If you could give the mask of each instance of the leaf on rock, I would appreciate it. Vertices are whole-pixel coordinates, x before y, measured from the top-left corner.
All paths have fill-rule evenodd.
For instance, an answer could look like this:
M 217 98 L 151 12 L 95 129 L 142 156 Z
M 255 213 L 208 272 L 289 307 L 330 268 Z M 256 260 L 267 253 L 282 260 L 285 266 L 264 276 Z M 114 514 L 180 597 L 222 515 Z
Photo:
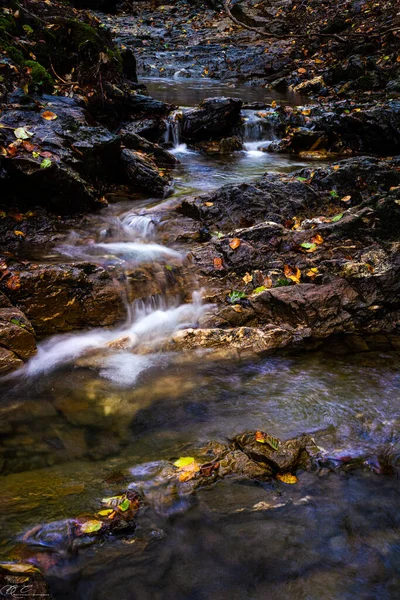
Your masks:
M 314 280 L 316 277 L 319 271 L 318 272 L 318 268 L 314 268 L 316 267 L 312 268 L 306 273 L 307 277 L 308 277 L 312 280 Z
M 214 267 L 214 268 L 218 270 L 222 270 L 224 269 L 223 264 L 222 258 L 220 257 L 214 257 L 213 261 Z
M 28 152 L 33 152 L 35 148 L 35 146 L 28 141 L 24 140 L 22 143 L 23 148 Z
M 19 230 L 15 230 L 14 233 L 17 237 L 25 238 L 26 237 L 25 233 Z
M 103 522 L 102 521 L 94 520 L 89 520 L 82 524 L 80 528 L 80 531 L 85 534 L 89 534 L 98 532 L 103 526 Z
M 102 517 L 107 517 L 115 511 L 112 509 L 106 509 L 99 511 L 97 514 Z
M 6 157 L 7 155 L 7 150 L 2 146 L 0 146 L 0 156 Z
M 6 283 L 6 287 L 9 289 L 14 291 L 19 289 L 20 287 L 20 279 L 18 275 L 14 275 L 7 279 Z
M 101 502 L 105 505 L 110 507 L 114 507 L 118 506 L 121 501 L 123 497 L 121 494 L 120 496 L 108 497 L 103 498 Z
M 47 158 L 46 158 L 41 162 L 40 167 L 41 169 L 45 169 L 50 167 L 52 164 L 51 160 Z
M 330 220 L 333 222 L 337 222 L 342 219 L 343 215 L 343 213 L 341 213 L 335 216 Z
M 241 242 L 239 238 L 233 238 L 229 244 L 230 248 L 234 250 L 236 249 L 240 246 Z
M 50 121 L 56 120 L 58 117 L 56 114 L 50 111 L 44 111 L 41 115 L 43 119 Z
M 284 483 L 289 484 L 295 484 L 298 482 L 298 478 L 294 475 L 290 473 L 284 473 L 282 474 L 277 474 L 276 477 L 278 480 Z
M 256 431 L 255 436 L 255 440 L 260 443 L 267 444 L 274 450 L 278 450 L 280 444 L 280 440 L 279 439 L 264 432 L 260 431 Z
M 324 240 L 320 234 L 317 234 L 311 238 L 311 241 L 315 244 L 319 245 L 323 243 L 324 241 Z
M 247 272 L 243 277 L 242 279 L 245 283 L 246 284 L 250 283 L 253 279 L 252 275 L 251 275 Z
M 15 573 L 34 573 L 39 572 L 39 569 L 38 569 L 32 565 L 27 563 L 0 563 L 0 567 L 10 572 Z
M 20 127 L 14 130 L 14 134 L 17 139 L 26 140 L 32 137 L 33 137 L 33 133 L 29 131 L 24 127 Z
M 215 204 L 212 202 L 205 202 L 205 206 L 210 207 L 211 207 Z
M 195 458 L 193 457 L 181 457 L 173 463 L 175 467 L 181 468 L 185 467 L 189 465 L 194 462 L 195 462 Z
M 266 286 L 261 286 L 257 287 L 257 288 L 253 290 L 252 294 L 257 294 L 261 293 L 267 289 Z
M 342 202 L 346 202 L 346 203 L 350 201 L 351 199 L 351 195 L 347 195 L 349 196 L 346 196 L 342 198 L 341 199 Z
M 290 267 L 288 264 L 284 265 L 284 273 L 285 277 L 293 281 L 297 284 L 299 284 L 300 283 L 301 273 L 300 269 L 297 267 Z
M 130 501 L 126 498 L 122 503 L 118 505 L 118 509 L 123 512 L 127 511 L 129 509 L 130 505 Z
M 317 249 L 317 245 L 314 243 L 305 242 L 301 244 L 301 247 L 307 251 L 305 252 L 313 252 Z

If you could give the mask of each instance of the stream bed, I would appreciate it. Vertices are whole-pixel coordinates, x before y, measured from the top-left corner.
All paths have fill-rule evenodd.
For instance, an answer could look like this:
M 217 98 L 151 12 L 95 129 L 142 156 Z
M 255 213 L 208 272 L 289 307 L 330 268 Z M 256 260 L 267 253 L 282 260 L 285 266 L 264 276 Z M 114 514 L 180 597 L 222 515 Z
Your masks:
M 122 338 L 129 338 L 134 349 L 194 323 L 205 310 L 196 292 L 190 305 L 167 299 L 128 306 L 127 322 L 114 330 L 99 330 L 56 336 L 40 343 L 38 355 L 18 374 L 3 380 L 0 390 L 0 464 L 1 468 L 0 559 L 27 557 L 39 565 L 56 600 L 148 600 L 322 599 L 395 599 L 400 595 L 400 493 L 397 469 L 400 459 L 400 378 L 398 353 L 375 352 L 353 355 L 317 352 L 228 361 L 204 354 L 156 352 L 132 353 L 130 347 L 92 357 L 91 352 Z M 211 440 L 223 443 L 245 430 L 262 430 L 284 440 L 309 432 L 326 458 L 325 467 L 298 473 L 298 482 L 292 486 L 275 480 L 263 483 L 231 477 L 197 491 L 190 499 L 162 486 L 154 486 L 159 462 L 191 454 Z M 126 201 L 113 204 L 81 231 L 71 232 L 51 254 L 69 260 L 86 259 L 123 268 L 144 260 L 180 261 L 184 250 L 164 247 L 151 212 L 158 203 L 145 197 L 133 205 Z M 269 154 L 257 148 L 268 140 L 247 140 L 244 151 L 222 159 L 203 155 L 177 143 L 173 151 L 181 162 L 175 170 L 175 192 L 172 201 L 185 195 L 210 191 L 226 183 L 252 180 L 267 170 L 290 172 L 306 164 L 286 156 Z M 150 507 L 142 513 L 133 536 L 117 536 L 70 553 L 62 545 L 55 523 L 97 510 L 101 498 L 119 493 L 135 485 L 149 490 Z M 148 85 L 153 96 L 190 107 L 206 96 L 223 93 L 216 83 L 165 82 Z M 24 547 L 27 533 L 40 523 L 45 534 L 29 555 Z M 246 87 L 239 95 L 246 101 L 262 100 Z M 351 457 L 351 468 L 342 468 Z

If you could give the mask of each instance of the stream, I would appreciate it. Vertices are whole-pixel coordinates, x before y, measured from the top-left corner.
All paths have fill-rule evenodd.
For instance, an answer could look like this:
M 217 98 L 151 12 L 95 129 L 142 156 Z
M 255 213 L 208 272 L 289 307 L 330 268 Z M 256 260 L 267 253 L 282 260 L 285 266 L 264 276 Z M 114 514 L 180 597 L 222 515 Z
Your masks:
M 400 493 L 396 469 L 400 460 L 400 377 L 397 353 L 375 352 L 353 355 L 323 352 L 284 354 L 248 360 L 218 359 L 209 354 L 158 352 L 158 345 L 180 328 L 195 326 L 199 318 L 212 308 L 201 301 L 201 291 L 193 287 L 192 302 L 184 303 L 173 295 L 132 302 L 126 296 L 127 318 L 122 326 L 60 335 L 41 341 L 37 355 L 18 373 L 3 379 L 0 391 L 0 464 L 1 470 L 0 557 L 3 561 L 24 556 L 22 536 L 38 524 L 43 525 L 44 536 L 33 552 L 55 599 L 79 600 L 170 600 L 232 600 L 277 598 L 299 600 L 398 598 L 400 594 Z M 57 247 L 44 250 L 43 259 L 64 261 L 85 260 L 124 271 L 142 263 L 157 263 L 171 268 L 185 261 L 186 246 L 166 246 L 160 232 L 163 210 L 186 195 L 208 192 L 224 184 L 252 180 L 266 171 L 292 172 L 307 162 L 261 151 L 273 138 L 260 130 L 253 109 L 242 112 L 246 122 L 244 150 L 225 157 L 208 156 L 185 147 L 175 135 L 173 152 L 180 161 L 174 172 L 174 195 L 163 202 L 144 197 L 135 201 L 119 200 L 66 236 Z M 155 483 L 159 462 L 195 454 L 195 449 L 213 440 L 223 443 L 244 430 L 264 430 L 283 440 L 310 432 L 332 468 L 300 472 L 296 486 L 275 481 L 262 483 L 230 477 L 196 492 L 195 500 L 175 495 Z M 114 537 L 71 554 L 61 551 L 55 523 L 97 510 L 100 499 L 138 485 L 146 489 L 152 505 L 142 516 L 134 536 Z M 247 102 L 271 102 L 264 90 L 240 89 L 208 81 L 148 80 L 149 94 L 158 99 L 190 108 L 208 96 L 237 95 Z M 360 457 L 360 468 L 335 468 L 348 457 Z M 290 104 L 299 99 L 285 97 Z

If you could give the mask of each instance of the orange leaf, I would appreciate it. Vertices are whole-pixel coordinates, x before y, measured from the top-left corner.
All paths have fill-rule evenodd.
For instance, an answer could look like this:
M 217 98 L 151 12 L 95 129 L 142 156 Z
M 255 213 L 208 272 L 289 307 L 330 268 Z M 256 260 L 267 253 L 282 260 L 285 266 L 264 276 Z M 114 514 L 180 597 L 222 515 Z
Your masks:
M 301 272 L 299 268 L 295 267 L 294 268 L 289 266 L 290 265 L 284 265 L 284 274 L 287 278 L 292 280 L 293 281 L 297 284 L 301 283 L 300 282 Z
M 271 277 L 267 276 L 263 281 L 263 286 L 265 286 L 265 288 L 270 289 L 272 287 L 273 283 Z
M 35 150 L 35 146 L 28 141 L 27 140 L 23 140 L 22 143 L 23 148 L 28 152 L 32 152 Z
M 271 103 L 271 108 L 276 108 L 277 104 L 275 100 L 274 99 Z
M 14 233 L 17 237 L 25 238 L 26 237 L 25 233 L 19 230 L 15 230 Z
M 320 234 L 317 234 L 311 238 L 311 242 L 319 245 L 323 243 L 324 241 L 324 240 Z
M 218 270 L 222 270 L 224 269 L 223 264 L 222 258 L 218 257 L 214 257 L 213 261 L 214 267 L 214 268 Z
M 339 170 L 340 168 L 340 166 L 339 165 L 335 165 L 334 167 L 333 165 L 333 170 Z
M 205 202 L 205 206 L 210 207 L 214 205 L 214 203 L 212 202 Z
M 239 238 L 233 238 L 229 244 L 230 248 L 234 250 L 236 249 L 240 246 L 241 242 Z
M 351 199 L 351 195 L 347 195 L 349 196 L 346 196 L 342 198 L 341 197 L 341 201 L 345 202 L 349 202 Z
M 299 68 L 297 72 L 300 74 L 305 74 L 307 72 L 305 68 Z
M 50 111 L 44 111 L 41 115 L 45 120 L 52 121 L 57 119 L 58 117 L 56 114 Z
M 12 275 L 6 282 L 6 287 L 11 290 L 18 290 L 20 287 L 20 279 L 18 275 Z

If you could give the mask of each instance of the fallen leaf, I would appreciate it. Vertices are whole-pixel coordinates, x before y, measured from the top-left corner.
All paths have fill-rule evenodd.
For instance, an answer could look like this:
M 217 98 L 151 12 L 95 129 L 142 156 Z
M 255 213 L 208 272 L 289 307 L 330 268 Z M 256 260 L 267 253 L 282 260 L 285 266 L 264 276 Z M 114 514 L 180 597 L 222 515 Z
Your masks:
M 103 517 L 107 516 L 107 517 L 112 513 L 114 512 L 113 509 L 106 509 L 102 510 L 97 513 L 98 515 Z
M 7 156 L 7 150 L 2 146 L 0 146 L 0 155 L 4 157 L 5 156 Z
M 277 103 L 274 99 L 271 103 L 271 108 L 275 108 L 277 107 Z
M 261 286 L 257 287 L 257 288 L 253 290 L 252 294 L 255 295 L 261 293 L 267 289 L 265 286 Z
M 103 498 L 101 502 L 107 506 L 111 507 L 115 507 L 119 504 L 123 497 L 123 496 L 119 495 L 121 496 L 107 497 Z
M 32 573 L 39 572 L 39 569 L 38 569 L 32 565 L 27 563 L 0 563 L 0 567 L 4 569 L 13 573 Z
M 232 308 L 235 312 L 242 313 L 243 311 L 243 309 L 241 305 L 237 304 L 235 305 L 233 305 Z
M 243 277 L 242 279 L 245 283 L 246 284 L 250 283 L 251 282 L 253 278 L 252 275 L 250 275 L 247 271 L 246 273 Z
M 297 267 L 293 268 L 288 265 L 284 265 L 284 274 L 286 278 L 290 279 L 296 283 L 297 284 L 301 283 L 300 282 L 301 272 L 299 268 Z
M 278 480 L 284 483 L 289 484 L 295 484 L 298 482 L 298 478 L 290 473 L 285 473 L 281 474 L 277 474 L 276 477 Z
M 349 196 L 346 196 L 342 198 L 341 197 L 341 201 L 345 202 L 349 202 L 351 199 L 351 195 L 347 195 Z
M 24 140 L 22 143 L 23 148 L 28 152 L 33 152 L 35 148 L 35 146 L 28 141 Z
M 19 230 L 15 230 L 14 233 L 17 237 L 20 237 L 25 238 L 26 236 L 27 235 L 23 232 Z
M 205 206 L 210 207 L 214 205 L 214 203 L 212 202 L 205 202 Z
M 296 71 L 300 74 L 305 74 L 307 72 L 305 68 L 300 68 Z
M 22 127 L 20 127 L 14 130 L 14 134 L 17 139 L 26 140 L 33 136 L 33 133 L 29 132 L 26 128 Z
M 256 431 L 255 435 L 255 439 L 257 443 L 267 444 L 273 449 L 277 451 L 280 445 L 280 440 L 264 432 L 260 431 Z
M 51 121 L 55 120 L 59 117 L 56 114 L 50 111 L 44 111 L 41 115 L 42 118 L 46 120 Z
M 311 111 L 312 110 L 306 109 L 304 110 L 303 111 L 302 109 L 301 114 L 306 116 L 310 115 Z
M 213 261 L 214 267 L 214 268 L 218 270 L 222 270 L 224 269 L 223 264 L 222 258 L 220 257 L 214 257 Z
M 47 158 L 46 158 L 41 162 L 40 167 L 41 169 L 45 169 L 50 167 L 52 164 L 51 160 Z
M 195 462 L 195 458 L 193 457 L 181 457 L 173 463 L 175 467 L 181 468 L 189 465 L 194 462 Z
M 306 252 L 310 253 L 316 251 L 317 247 L 317 246 L 315 243 L 305 242 L 301 244 L 301 246 Z
M 333 167 L 333 171 L 334 169 L 335 171 L 340 169 L 340 166 L 338 165 L 334 165 Z
M 312 268 L 305 274 L 312 280 L 314 280 L 319 271 L 318 272 L 318 268 Z
M 268 276 L 264 278 L 263 285 L 266 289 L 268 289 L 272 288 L 273 282 L 271 277 Z
M 241 242 L 239 238 L 233 238 L 229 244 L 230 248 L 234 250 L 236 249 L 240 246 Z
M 324 241 L 324 240 L 320 234 L 317 234 L 311 238 L 311 241 L 314 243 L 319 245 L 323 243 Z
M 6 287 L 11 290 L 18 290 L 20 287 L 20 279 L 18 275 L 14 275 L 7 279 L 6 283 Z
M 123 512 L 125 512 L 129 509 L 130 505 L 130 501 L 126 498 L 122 503 L 118 505 L 118 509 Z
M 335 216 L 330 220 L 333 222 L 337 222 L 342 219 L 343 215 L 343 213 L 341 213 Z
M 103 523 L 102 521 L 94 520 L 89 520 L 82 524 L 80 528 L 80 531 L 85 534 L 89 534 L 97 532 L 103 527 Z

